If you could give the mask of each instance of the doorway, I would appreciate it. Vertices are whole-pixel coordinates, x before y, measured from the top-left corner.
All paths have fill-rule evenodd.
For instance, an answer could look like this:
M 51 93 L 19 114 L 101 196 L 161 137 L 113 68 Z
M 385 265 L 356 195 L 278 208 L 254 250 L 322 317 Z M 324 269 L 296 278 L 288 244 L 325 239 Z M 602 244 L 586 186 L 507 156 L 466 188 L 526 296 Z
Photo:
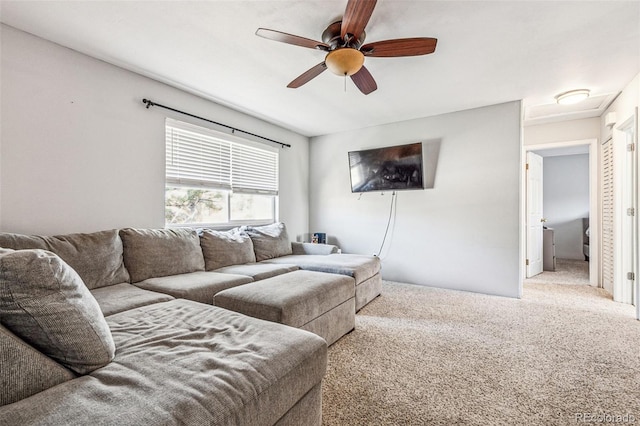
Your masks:
M 539 145 L 525 146 L 529 167 L 525 181 L 526 201 L 526 258 L 529 262 L 526 266 L 525 283 L 549 283 L 599 286 L 599 241 L 597 192 L 598 150 L 597 139 L 590 139 Z M 543 268 L 538 268 L 536 260 L 541 255 Z M 541 166 L 532 165 L 540 159 Z M 543 212 L 537 218 L 538 209 Z

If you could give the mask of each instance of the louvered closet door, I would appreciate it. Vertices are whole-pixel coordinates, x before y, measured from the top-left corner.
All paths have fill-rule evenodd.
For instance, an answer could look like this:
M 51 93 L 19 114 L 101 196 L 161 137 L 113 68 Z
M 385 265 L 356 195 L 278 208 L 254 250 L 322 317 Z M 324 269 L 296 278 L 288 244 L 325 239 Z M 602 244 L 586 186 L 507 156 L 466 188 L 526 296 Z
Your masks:
M 602 252 L 601 256 L 602 262 L 602 284 L 604 289 L 613 295 L 614 275 L 614 188 L 613 169 L 614 165 L 613 158 L 613 141 L 610 139 L 602 145 L 602 169 L 601 184 L 602 206 Z

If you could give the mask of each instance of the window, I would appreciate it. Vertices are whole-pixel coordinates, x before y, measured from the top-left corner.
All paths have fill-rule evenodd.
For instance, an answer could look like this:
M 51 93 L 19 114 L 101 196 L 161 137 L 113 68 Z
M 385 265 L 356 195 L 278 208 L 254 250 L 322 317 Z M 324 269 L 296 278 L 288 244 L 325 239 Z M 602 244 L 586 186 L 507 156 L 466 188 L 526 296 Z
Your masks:
M 165 221 L 167 226 L 194 225 L 229 225 L 247 223 L 257 224 L 274 222 L 276 218 L 276 210 L 278 190 L 278 153 L 277 149 L 201 127 L 173 120 L 166 119 L 166 171 L 165 194 Z

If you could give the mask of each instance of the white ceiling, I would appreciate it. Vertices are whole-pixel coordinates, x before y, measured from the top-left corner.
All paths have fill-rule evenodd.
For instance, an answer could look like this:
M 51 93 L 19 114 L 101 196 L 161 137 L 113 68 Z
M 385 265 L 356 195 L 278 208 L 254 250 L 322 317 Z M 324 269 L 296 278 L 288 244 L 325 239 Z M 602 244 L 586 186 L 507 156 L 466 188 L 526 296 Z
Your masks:
M 319 40 L 325 27 L 342 16 L 347 1 L 7 1 L 1 0 L 0 19 L 4 23 L 100 59 L 156 79 L 309 136 L 326 134 L 522 99 L 526 107 L 552 104 L 554 95 L 571 89 L 588 88 L 595 95 L 617 94 L 640 70 L 640 1 L 415 1 L 379 0 L 367 27 L 367 42 L 387 39 L 422 36 L 439 38 L 435 54 L 406 58 L 367 58 L 366 65 L 378 83 L 378 90 L 364 97 L 349 80 L 344 91 L 344 79 L 327 71 L 297 90 L 285 86 L 298 75 L 323 60 L 323 52 L 271 41 L 253 35 L 259 26 Z

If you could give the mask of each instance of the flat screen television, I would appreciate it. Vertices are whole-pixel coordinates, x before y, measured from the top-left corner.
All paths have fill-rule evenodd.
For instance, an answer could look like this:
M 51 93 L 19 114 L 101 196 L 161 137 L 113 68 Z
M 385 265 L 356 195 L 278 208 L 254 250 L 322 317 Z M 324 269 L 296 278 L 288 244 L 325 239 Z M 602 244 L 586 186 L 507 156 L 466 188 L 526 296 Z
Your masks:
M 351 188 L 353 193 L 380 191 L 415 190 L 424 189 L 423 176 L 423 165 L 422 142 L 409 144 L 348 152 L 350 172 Z

